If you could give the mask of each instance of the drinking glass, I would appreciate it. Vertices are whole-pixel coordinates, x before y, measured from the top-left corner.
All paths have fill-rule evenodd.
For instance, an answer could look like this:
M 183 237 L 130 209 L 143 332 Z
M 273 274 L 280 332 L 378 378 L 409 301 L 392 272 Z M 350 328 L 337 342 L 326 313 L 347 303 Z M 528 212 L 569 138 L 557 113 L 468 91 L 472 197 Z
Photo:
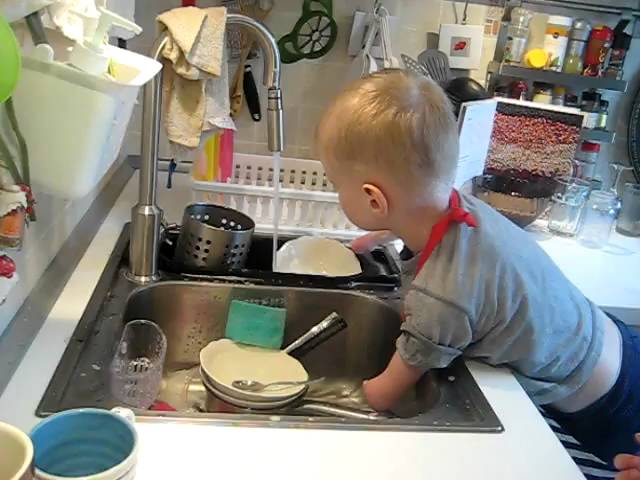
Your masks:
M 616 231 L 621 234 L 628 236 L 640 236 L 640 184 L 627 183 L 624 187 L 622 197 L 622 206 L 616 227 Z
M 548 223 L 549 230 L 555 234 L 567 236 L 572 236 L 577 233 L 580 222 L 583 209 L 590 190 L 591 185 L 588 181 L 581 179 L 569 177 L 560 177 L 556 179 L 556 191 L 552 197 Z
M 133 320 L 126 324 L 110 367 L 111 383 L 111 392 L 115 399 L 128 406 L 145 409 L 152 405 L 160 391 L 162 380 L 162 375 L 167 345 L 166 337 L 160 328 L 153 322 L 146 320 Z
M 586 206 L 582 223 L 578 237 L 578 241 L 583 245 L 589 248 L 601 248 L 608 243 L 610 233 L 618 212 L 617 207 L 619 200 L 615 193 L 607 191 L 594 191 L 591 194 Z

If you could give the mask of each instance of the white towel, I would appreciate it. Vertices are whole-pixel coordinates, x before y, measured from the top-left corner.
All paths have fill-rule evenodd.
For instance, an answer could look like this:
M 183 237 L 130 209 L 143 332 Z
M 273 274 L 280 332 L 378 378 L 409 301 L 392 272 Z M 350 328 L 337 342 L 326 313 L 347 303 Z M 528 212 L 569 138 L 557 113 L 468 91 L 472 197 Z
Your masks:
M 194 7 L 185 7 L 171 10 L 158 16 L 157 20 L 161 27 L 169 33 L 169 40 L 162 54 L 173 67 L 164 69 L 163 86 L 164 121 L 168 139 L 178 154 L 184 153 L 184 149 L 196 149 L 201 145 L 212 129 L 236 128 L 230 116 L 228 77 L 224 38 L 226 23 L 226 9 L 220 7 L 201 9 Z

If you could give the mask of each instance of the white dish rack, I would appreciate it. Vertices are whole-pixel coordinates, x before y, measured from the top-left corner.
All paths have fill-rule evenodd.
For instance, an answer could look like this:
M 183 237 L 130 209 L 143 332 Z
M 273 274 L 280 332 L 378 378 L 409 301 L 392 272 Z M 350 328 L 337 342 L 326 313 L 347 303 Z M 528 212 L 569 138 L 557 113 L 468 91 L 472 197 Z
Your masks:
M 287 235 L 319 235 L 337 238 L 350 239 L 358 236 L 363 233 L 347 219 L 339 204 L 338 196 L 332 185 L 327 179 L 321 163 L 317 161 L 288 158 L 282 158 L 280 174 L 280 198 L 281 208 L 279 226 L 279 233 Z M 233 174 L 228 183 L 219 182 L 193 181 L 195 201 L 223 205 L 243 212 L 251 217 L 256 223 L 256 232 L 273 233 L 274 208 L 273 173 L 273 159 L 267 156 L 244 154 L 235 154 Z

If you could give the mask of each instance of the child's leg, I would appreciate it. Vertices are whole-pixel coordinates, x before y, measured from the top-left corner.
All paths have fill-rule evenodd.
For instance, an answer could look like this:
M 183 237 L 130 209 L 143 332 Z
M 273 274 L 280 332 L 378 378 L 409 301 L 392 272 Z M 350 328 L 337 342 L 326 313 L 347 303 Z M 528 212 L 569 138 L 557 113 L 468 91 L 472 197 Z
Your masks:
M 603 397 L 584 409 L 574 413 L 565 413 L 557 411 L 550 407 L 545 409 L 559 424 L 585 447 L 611 465 L 615 456 L 620 453 L 636 453 L 638 447 L 634 440 L 635 433 L 640 431 L 640 338 L 619 320 L 613 319 L 621 332 L 623 346 L 622 361 L 619 377 L 612 389 Z

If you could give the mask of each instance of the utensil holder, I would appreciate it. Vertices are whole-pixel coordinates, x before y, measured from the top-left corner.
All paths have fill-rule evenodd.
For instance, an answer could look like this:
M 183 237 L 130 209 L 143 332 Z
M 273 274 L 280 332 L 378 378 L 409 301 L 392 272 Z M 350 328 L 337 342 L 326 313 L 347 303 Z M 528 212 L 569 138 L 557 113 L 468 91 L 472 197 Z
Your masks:
M 178 264 L 188 268 L 210 272 L 223 272 L 240 269 L 244 266 L 250 247 L 255 224 L 251 218 L 238 211 L 221 206 L 206 204 L 192 204 L 186 208 L 183 216 L 182 225 L 177 243 L 175 260 Z

